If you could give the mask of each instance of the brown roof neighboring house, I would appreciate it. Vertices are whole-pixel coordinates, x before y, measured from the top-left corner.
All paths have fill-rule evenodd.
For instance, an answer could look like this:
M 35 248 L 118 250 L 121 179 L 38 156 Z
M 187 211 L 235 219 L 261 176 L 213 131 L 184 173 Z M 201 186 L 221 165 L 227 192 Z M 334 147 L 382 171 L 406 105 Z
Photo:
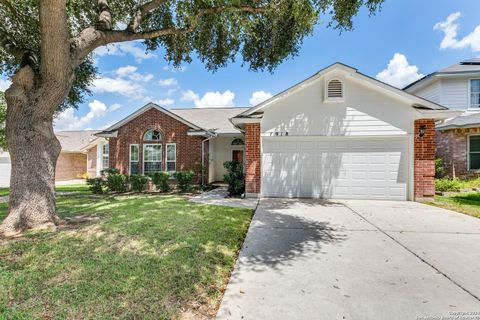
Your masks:
M 60 142 L 62 147 L 62 152 L 82 152 L 83 147 L 87 145 L 93 140 L 97 138 L 97 137 L 93 135 L 101 131 L 98 130 L 80 130 L 76 131 L 60 131 L 55 133 Z

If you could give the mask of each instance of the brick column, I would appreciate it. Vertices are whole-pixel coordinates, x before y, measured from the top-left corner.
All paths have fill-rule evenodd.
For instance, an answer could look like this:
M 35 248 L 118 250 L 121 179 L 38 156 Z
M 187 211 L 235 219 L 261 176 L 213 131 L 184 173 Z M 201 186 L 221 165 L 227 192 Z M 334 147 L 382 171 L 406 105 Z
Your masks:
M 246 123 L 245 126 L 245 171 L 246 175 L 245 180 L 246 186 L 246 195 L 252 197 L 258 196 L 261 190 L 261 146 L 260 127 L 260 123 Z
M 415 199 L 419 199 L 427 197 L 433 197 L 435 193 L 434 177 L 435 175 L 435 121 L 432 119 L 421 119 L 415 121 L 414 126 L 414 191 Z M 422 138 L 419 135 L 419 131 L 423 126 L 425 129 L 425 133 Z

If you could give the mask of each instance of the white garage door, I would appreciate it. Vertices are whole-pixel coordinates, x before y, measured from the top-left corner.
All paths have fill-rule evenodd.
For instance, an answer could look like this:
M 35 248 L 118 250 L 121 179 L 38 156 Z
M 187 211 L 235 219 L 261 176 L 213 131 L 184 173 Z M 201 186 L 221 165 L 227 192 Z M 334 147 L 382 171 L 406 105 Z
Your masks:
M 264 137 L 262 141 L 263 154 L 262 163 L 262 195 L 269 197 L 298 197 L 331 198 L 384 199 L 407 200 L 408 170 L 408 139 L 404 137 L 398 138 L 296 138 L 290 137 L 268 138 Z

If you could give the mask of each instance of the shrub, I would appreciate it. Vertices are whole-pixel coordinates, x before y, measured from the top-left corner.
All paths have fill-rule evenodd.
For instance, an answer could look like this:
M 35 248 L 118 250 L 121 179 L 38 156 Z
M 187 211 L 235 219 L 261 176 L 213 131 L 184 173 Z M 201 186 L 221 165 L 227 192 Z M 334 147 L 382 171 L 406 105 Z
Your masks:
M 126 175 L 118 173 L 108 173 L 107 177 L 106 184 L 109 190 L 115 192 L 126 192 L 128 189 L 127 185 L 128 183 L 128 178 Z
M 194 177 L 194 172 L 192 171 L 178 171 L 173 174 L 173 175 L 176 180 L 177 180 L 178 184 L 178 189 L 182 192 L 187 192 L 191 190 L 193 177 Z
M 228 183 L 228 191 L 230 196 L 239 196 L 245 192 L 245 177 L 243 171 L 243 164 L 238 162 L 232 161 L 224 162 L 224 166 L 227 170 L 227 173 L 224 174 L 224 181 Z
M 120 174 L 120 173 L 119 169 L 113 168 L 108 168 L 101 171 L 102 176 L 103 175 L 108 175 L 106 176 L 113 174 Z
M 97 178 L 92 178 L 86 179 L 87 185 L 89 186 L 89 190 L 93 192 L 91 193 L 98 194 L 102 194 L 105 192 L 104 187 L 105 187 L 105 183 L 103 179 L 99 177 L 95 177 Z
M 169 178 L 170 178 L 170 174 L 166 172 L 156 172 L 152 174 L 152 179 L 157 189 L 163 192 L 167 192 L 170 191 L 170 186 L 168 182 Z
M 443 192 L 459 192 L 462 186 L 461 182 L 457 179 L 441 178 L 443 179 L 436 179 L 435 182 L 435 187 L 436 191 Z
M 436 158 L 435 161 L 435 177 L 438 178 L 442 178 L 444 175 L 443 161 L 442 158 Z
M 130 175 L 130 181 L 132 190 L 136 192 L 141 192 L 145 190 L 147 186 L 146 185 L 147 181 L 147 177 L 143 175 L 137 174 L 132 174 L 134 175 Z

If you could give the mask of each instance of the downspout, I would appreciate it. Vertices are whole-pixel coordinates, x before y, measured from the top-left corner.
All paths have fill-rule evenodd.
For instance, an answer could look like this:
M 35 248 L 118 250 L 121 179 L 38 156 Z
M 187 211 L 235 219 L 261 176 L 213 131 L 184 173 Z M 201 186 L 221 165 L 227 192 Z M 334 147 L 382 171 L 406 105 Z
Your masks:
M 204 168 L 205 162 L 204 158 L 205 158 L 204 152 L 205 148 L 205 142 L 206 142 L 218 136 L 217 135 L 217 134 L 212 132 L 208 132 L 207 130 L 207 135 L 209 135 L 209 137 L 201 141 L 201 161 L 202 167 L 201 182 L 203 186 L 204 184 L 204 180 L 205 180 L 204 176 L 205 172 Z

